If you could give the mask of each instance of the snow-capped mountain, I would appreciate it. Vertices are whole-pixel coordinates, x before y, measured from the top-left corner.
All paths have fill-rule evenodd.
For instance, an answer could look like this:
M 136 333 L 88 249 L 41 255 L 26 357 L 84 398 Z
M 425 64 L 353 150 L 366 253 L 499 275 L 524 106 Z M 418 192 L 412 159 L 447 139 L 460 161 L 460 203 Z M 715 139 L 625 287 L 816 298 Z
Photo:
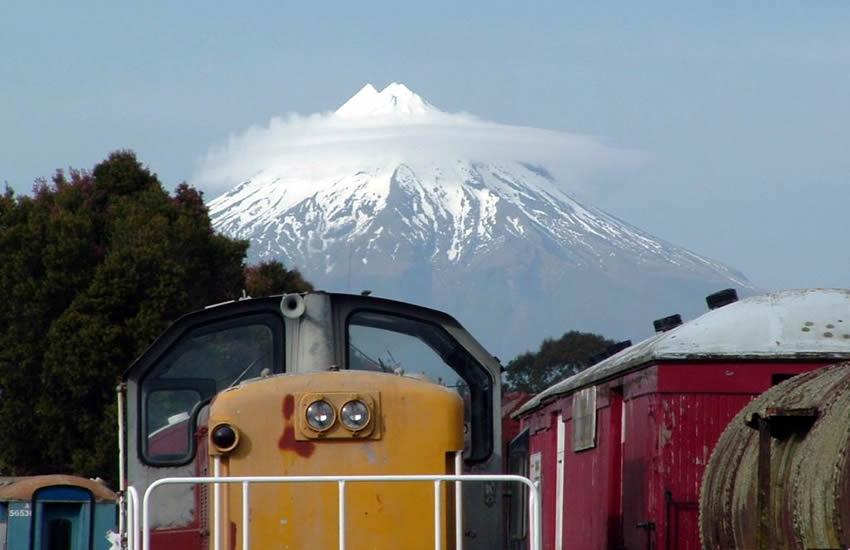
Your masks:
M 379 93 L 372 84 L 367 84 L 356 94 L 335 111 L 335 116 L 345 118 L 366 118 L 386 115 L 393 116 L 419 116 L 440 111 L 429 104 L 402 84 L 392 83 Z
M 652 319 L 678 311 L 688 316 L 699 313 L 703 295 L 731 285 L 745 292 L 753 287 L 743 275 L 723 265 L 656 238 L 568 194 L 543 165 L 520 158 L 504 158 L 504 153 L 462 158 L 446 147 L 433 147 L 442 132 L 453 137 L 457 128 L 485 135 L 505 127 L 483 123 L 465 115 L 452 118 L 400 84 L 392 84 L 379 92 L 369 84 L 338 109 L 322 118 L 322 130 L 291 137 L 304 142 L 319 140 L 318 149 L 340 150 L 350 143 L 358 155 L 317 156 L 314 142 L 302 161 L 290 152 L 278 158 L 268 157 L 267 166 L 208 204 L 215 228 L 223 233 L 251 241 L 250 260 L 275 259 L 298 269 L 319 288 L 336 291 L 372 290 L 375 294 L 445 309 L 460 319 L 491 349 L 507 358 L 571 329 L 597 331 L 610 338 L 641 337 L 650 333 Z

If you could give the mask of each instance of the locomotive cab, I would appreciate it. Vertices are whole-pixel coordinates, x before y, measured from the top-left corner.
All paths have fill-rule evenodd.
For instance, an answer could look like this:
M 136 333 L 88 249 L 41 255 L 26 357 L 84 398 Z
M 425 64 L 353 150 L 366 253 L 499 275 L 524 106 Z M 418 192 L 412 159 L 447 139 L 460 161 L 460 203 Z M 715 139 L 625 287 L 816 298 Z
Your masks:
M 440 312 L 403 303 L 371 297 L 317 292 L 231 302 L 188 315 L 175 322 L 128 370 L 121 388 L 122 418 L 122 479 L 140 493 L 159 478 L 220 474 L 233 476 L 438 474 L 455 473 L 454 455 L 462 451 L 462 473 L 500 473 L 498 409 L 500 365 L 453 318 Z M 257 547 L 266 547 L 256 536 L 301 548 L 298 537 L 309 532 L 320 548 L 336 545 L 335 486 L 289 485 L 251 489 L 251 527 Z M 349 488 L 349 510 L 360 510 L 346 524 L 351 537 L 347 547 L 393 547 L 390 541 L 407 536 L 397 547 L 430 546 L 410 523 L 422 514 L 415 507 L 428 497 L 429 485 L 402 484 Z M 152 548 L 210 548 L 210 512 L 212 489 L 205 486 L 177 485 L 158 488 L 151 512 Z M 465 548 L 501 548 L 497 523 L 502 514 L 493 484 L 477 483 L 463 485 Z M 245 528 L 231 512 L 224 531 L 225 548 L 240 547 L 232 532 Z M 226 513 L 243 505 L 235 487 L 223 498 Z M 445 524 L 451 526 L 451 486 L 443 488 Z M 434 529 L 425 513 L 425 532 Z

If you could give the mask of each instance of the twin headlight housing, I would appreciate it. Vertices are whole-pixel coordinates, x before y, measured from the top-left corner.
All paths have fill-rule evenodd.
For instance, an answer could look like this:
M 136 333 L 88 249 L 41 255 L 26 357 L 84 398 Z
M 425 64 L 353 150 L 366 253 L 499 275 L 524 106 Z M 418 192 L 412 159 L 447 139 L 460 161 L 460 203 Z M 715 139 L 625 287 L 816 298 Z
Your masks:
M 294 394 L 298 409 L 293 417 L 284 417 L 283 433 L 293 428 L 295 439 L 302 441 L 321 439 L 381 439 L 381 425 L 379 412 L 380 392 L 366 391 L 364 392 L 331 392 Z M 226 454 L 232 452 L 239 444 L 241 438 L 239 430 L 227 420 L 213 423 L 210 433 L 211 450 L 218 454 Z
M 372 417 L 370 406 L 362 400 L 357 398 L 346 401 L 338 412 L 333 405 L 323 398 L 319 398 L 308 404 L 305 410 L 305 419 L 309 427 L 317 432 L 326 432 L 334 426 L 338 416 L 342 425 L 347 429 L 353 432 L 358 432 L 369 426 Z
M 379 392 L 367 391 L 349 392 L 330 392 L 297 394 L 298 404 L 298 428 L 296 432 L 296 439 L 306 440 L 320 438 L 327 439 L 337 439 L 364 438 L 373 439 L 380 438 L 380 417 L 378 413 L 380 400 Z

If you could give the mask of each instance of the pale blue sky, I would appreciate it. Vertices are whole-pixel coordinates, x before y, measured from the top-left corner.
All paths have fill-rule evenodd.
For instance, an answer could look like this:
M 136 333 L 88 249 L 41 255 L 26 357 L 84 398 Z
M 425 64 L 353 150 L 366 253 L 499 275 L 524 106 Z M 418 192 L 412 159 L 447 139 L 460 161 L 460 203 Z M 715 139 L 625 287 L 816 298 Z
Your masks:
M 596 136 L 612 147 L 644 151 L 648 162 L 628 173 L 618 172 L 594 182 L 586 200 L 655 235 L 736 267 L 765 289 L 807 286 L 850 286 L 850 2 L 613 3 L 421 2 L 316 3 L 256 2 L 222 4 L 152 1 L 130 7 L 114 2 L 4 2 L 0 12 L 0 178 L 18 192 L 28 192 L 34 179 L 63 167 L 90 168 L 114 149 L 132 148 L 170 189 L 191 178 L 206 149 L 276 115 L 334 110 L 368 81 L 380 88 L 393 81 L 402 82 L 444 111 L 468 111 L 488 120 Z

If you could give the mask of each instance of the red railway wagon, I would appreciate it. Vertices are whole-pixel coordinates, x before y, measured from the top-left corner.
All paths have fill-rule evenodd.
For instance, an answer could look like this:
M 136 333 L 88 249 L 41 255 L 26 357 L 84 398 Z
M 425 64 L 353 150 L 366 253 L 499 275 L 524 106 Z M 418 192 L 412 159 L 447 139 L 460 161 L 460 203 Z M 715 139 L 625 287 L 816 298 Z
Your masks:
M 518 411 L 520 407 L 533 397 L 533 395 L 525 392 L 510 392 L 504 394 L 501 399 L 501 412 L 503 449 L 502 450 L 503 456 L 507 456 L 507 445 L 520 433 L 520 423 L 512 418 L 512 415 Z
M 753 398 L 784 379 L 830 363 L 850 359 L 850 290 L 804 289 L 762 295 L 731 303 L 642 341 L 541 392 L 516 412 L 523 430 L 511 444 L 508 464 L 517 473 L 525 471 L 541 483 L 543 496 L 544 549 L 699 549 L 698 504 L 702 477 L 714 445 L 732 417 Z M 522 507 L 510 506 L 509 547 L 527 548 Z

